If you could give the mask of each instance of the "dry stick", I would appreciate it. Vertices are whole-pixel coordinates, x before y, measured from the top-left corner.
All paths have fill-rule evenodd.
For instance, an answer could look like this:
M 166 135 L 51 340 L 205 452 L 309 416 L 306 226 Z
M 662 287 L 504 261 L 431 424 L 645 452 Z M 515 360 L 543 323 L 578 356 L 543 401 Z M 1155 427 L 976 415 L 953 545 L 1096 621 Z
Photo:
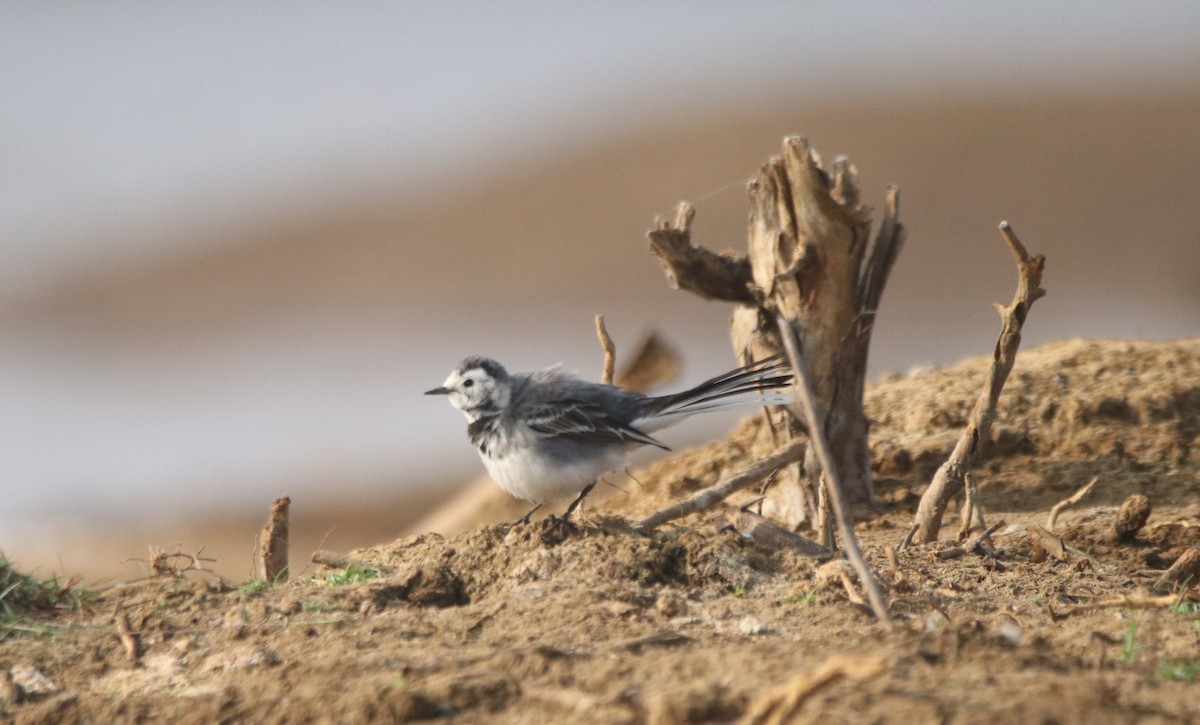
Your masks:
M 966 490 L 962 519 L 958 535 L 958 541 L 964 541 L 970 532 L 972 522 L 975 517 L 975 511 L 977 504 L 977 493 L 973 477 L 968 473 L 964 475 Z M 986 527 L 981 520 L 981 526 Z
M 810 431 L 810 442 L 822 471 L 822 479 L 828 482 L 828 492 L 847 559 L 856 572 L 877 619 L 889 630 L 894 626 L 886 604 L 873 573 L 864 558 L 843 497 L 842 483 L 834 463 L 834 457 L 826 438 L 824 425 L 818 420 L 810 378 L 800 352 L 800 345 L 795 328 L 781 316 L 776 316 L 776 321 L 794 372 L 794 387 L 796 396 L 792 406 Z
M 995 524 L 985 529 L 967 545 L 967 551 L 979 551 L 989 555 L 995 556 L 995 551 L 990 538 L 993 533 L 1001 527 L 1006 525 L 1004 521 L 1000 521 Z M 987 549 L 983 546 L 986 541 Z
M 1180 603 L 1184 598 L 1175 594 L 1152 597 L 1142 593 L 1133 593 L 1076 605 L 1060 610 L 1053 610 L 1048 603 L 1046 607 L 1052 621 L 1057 621 L 1077 613 L 1119 607 L 1143 609 L 1148 608 L 1166 608 Z
M 1070 507 L 1078 503 L 1091 492 L 1099 480 L 1099 475 L 1091 479 L 1088 483 L 1075 492 L 1072 496 L 1057 503 L 1051 510 L 1048 517 L 1046 528 L 1053 532 L 1056 527 L 1056 521 L 1061 512 Z
M 859 681 L 877 680 L 884 672 L 894 666 L 894 662 L 884 655 L 855 655 L 839 654 L 831 657 L 822 664 L 784 684 L 772 688 L 756 699 L 740 721 L 740 725 L 770 725 L 796 721 L 802 709 L 818 692 L 844 679 Z
M 927 543 L 936 541 L 949 500 L 964 486 L 964 475 L 971 467 L 982 443 L 989 436 L 999 396 L 1014 363 L 1021 336 L 1021 330 L 1032 303 L 1046 294 L 1040 285 L 1045 260 L 1042 255 L 1030 256 L 1007 222 L 1001 222 L 1000 230 L 1015 259 L 1019 275 L 1018 287 L 1009 307 L 995 306 L 1002 319 L 1002 329 L 995 348 L 987 382 L 974 407 L 967 427 L 948 460 L 938 469 L 933 480 L 923 495 L 914 522 L 918 525 L 914 535 L 917 541 Z
M 615 344 L 608 332 L 605 326 L 603 315 L 597 315 L 595 321 L 598 337 L 602 348 L 604 352 L 604 359 L 601 383 L 605 385 L 612 385 L 615 373 L 616 353 Z
M 833 533 L 833 517 L 830 504 L 829 487 L 829 479 L 823 475 L 819 478 L 817 510 L 817 522 L 818 541 L 824 546 L 836 551 L 836 544 Z
M 730 477 L 682 502 L 667 507 L 658 511 L 635 524 L 634 528 L 646 532 L 662 524 L 711 507 L 736 492 L 752 485 L 779 469 L 800 460 L 804 456 L 805 446 L 804 441 L 793 441 L 775 452 Z

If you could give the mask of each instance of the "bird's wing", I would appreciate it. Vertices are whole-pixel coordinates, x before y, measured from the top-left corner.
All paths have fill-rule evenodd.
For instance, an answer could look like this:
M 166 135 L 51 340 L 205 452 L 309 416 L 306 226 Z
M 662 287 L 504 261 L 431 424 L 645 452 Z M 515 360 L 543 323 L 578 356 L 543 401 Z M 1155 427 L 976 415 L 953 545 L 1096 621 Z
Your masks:
M 670 451 L 669 447 L 606 410 L 600 404 L 577 399 L 561 399 L 532 405 L 527 412 L 527 423 L 532 430 L 547 437 L 559 437 L 577 440 L 604 442 L 642 443 Z

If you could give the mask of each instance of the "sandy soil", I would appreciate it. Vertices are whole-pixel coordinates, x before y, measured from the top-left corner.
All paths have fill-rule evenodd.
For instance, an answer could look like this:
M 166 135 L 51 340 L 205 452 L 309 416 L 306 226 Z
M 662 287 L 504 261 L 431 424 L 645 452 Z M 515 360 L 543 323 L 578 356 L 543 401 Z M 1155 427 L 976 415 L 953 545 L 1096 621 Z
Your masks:
M 1200 664 L 1200 609 L 1184 600 L 1172 607 L 1086 605 L 1119 596 L 1142 596 L 1152 580 L 1142 572 L 1167 567 L 1188 547 L 1200 546 L 1200 386 L 1200 338 L 1169 343 L 1068 341 L 1021 353 L 1003 398 L 987 458 L 975 472 L 990 521 L 1046 523 L 1047 510 L 1095 475 L 1100 480 L 1092 496 L 1060 517 L 1057 530 L 1075 550 L 1063 560 L 1039 555 L 1021 533 L 996 539 L 998 555 L 939 560 L 949 540 L 887 556 L 906 531 L 920 490 L 964 423 L 987 362 L 981 359 L 872 385 L 868 399 L 882 512 L 858 525 L 867 554 L 884 582 L 898 627 L 887 633 L 856 605 L 820 562 L 715 528 L 710 511 L 643 537 L 627 522 L 738 467 L 772 446 L 755 419 L 749 419 L 728 439 L 634 472 L 641 484 L 592 508 L 580 530 L 561 539 L 540 522 L 526 526 L 480 525 L 450 538 L 422 534 L 351 553 L 369 568 L 316 571 L 274 588 L 232 587 L 195 572 L 132 581 L 84 599 L 81 611 L 31 612 L 0 631 L 0 719 L 22 722 L 338 722 L 440 719 L 458 722 L 1185 722 L 1200 717 L 1195 680 Z M 1155 507 L 1147 525 L 1131 543 L 1117 543 L 1111 534 L 1117 506 L 1134 492 L 1146 496 Z M 134 662 L 117 632 L 125 617 L 138 643 Z

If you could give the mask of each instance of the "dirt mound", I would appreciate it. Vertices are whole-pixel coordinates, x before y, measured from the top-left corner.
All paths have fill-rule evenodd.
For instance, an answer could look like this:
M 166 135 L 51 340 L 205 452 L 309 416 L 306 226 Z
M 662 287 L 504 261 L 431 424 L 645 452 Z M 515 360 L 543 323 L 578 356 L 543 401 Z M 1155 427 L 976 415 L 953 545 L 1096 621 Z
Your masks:
M 525 526 L 482 525 L 454 536 L 418 535 L 351 553 L 352 564 L 271 587 L 255 581 L 234 589 L 196 571 L 150 578 L 89 595 L 65 587 L 53 592 L 59 613 L 0 609 L 0 717 L 22 722 L 162 721 L 191 722 L 338 722 L 443 719 L 458 722 L 892 722 L 1180 722 L 1194 718 L 1200 606 L 1179 595 L 1150 593 L 1148 569 L 1163 569 L 1200 541 L 1200 473 L 1197 466 L 1199 340 L 1165 343 L 1069 341 L 1022 353 L 1001 403 L 995 440 L 977 474 L 988 517 L 1015 525 L 1046 524 L 1046 510 L 1095 475 L 1101 479 L 1091 497 L 1061 515 L 1056 530 L 1068 547 L 1059 557 L 1037 553 L 1022 533 L 995 538 L 999 556 L 948 555 L 949 541 L 890 554 L 911 520 L 910 502 L 964 423 L 986 365 L 980 360 L 881 382 L 869 391 L 876 472 L 888 512 L 859 525 L 866 555 L 878 570 L 899 627 L 882 632 L 842 585 L 840 562 L 823 563 L 714 527 L 710 511 L 646 536 L 629 529 L 629 518 L 731 472 L 775 445 L 756 419 L 747 420 L 730 438 L 633 472 L 641 485 L 611 497 L 572 531 L 542 520 Z M 1136 492 L 1154 505 L 1147 525 L 1128 541 L 1113 535 L 1118 504 Z

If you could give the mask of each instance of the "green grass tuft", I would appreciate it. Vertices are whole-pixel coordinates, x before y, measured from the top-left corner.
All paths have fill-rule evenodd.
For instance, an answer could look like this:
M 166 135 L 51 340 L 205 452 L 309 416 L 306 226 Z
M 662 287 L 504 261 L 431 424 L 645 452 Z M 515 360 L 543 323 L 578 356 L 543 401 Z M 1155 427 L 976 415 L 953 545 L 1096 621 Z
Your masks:
M 0 551 L 0 640 L 19 634 L 37 635 L 53 632 L 55 628 L 37 621 L 39 618 L 51 616 L 64 611 L 78 611 L 87 601 L 96 597 L 95 593 L 77 585 L 75 580 L 56 575 L 46 578 L 19 572 L 8 557 Z
M 352 564 L 344 568 L 326 572 L 318 576 L 322 578 L 327 585 L 338 587 L 368 581 L 382 576 L 382 571 L 375 566 Z
M 1200 659 L 1195 660 L 1184 660 L 1161 663 L 1159 670 L 1159 675 L 1161 679 L 1168 680 L 1192 682 L 1196 681 L 1198 672 L 1200 674 Z

